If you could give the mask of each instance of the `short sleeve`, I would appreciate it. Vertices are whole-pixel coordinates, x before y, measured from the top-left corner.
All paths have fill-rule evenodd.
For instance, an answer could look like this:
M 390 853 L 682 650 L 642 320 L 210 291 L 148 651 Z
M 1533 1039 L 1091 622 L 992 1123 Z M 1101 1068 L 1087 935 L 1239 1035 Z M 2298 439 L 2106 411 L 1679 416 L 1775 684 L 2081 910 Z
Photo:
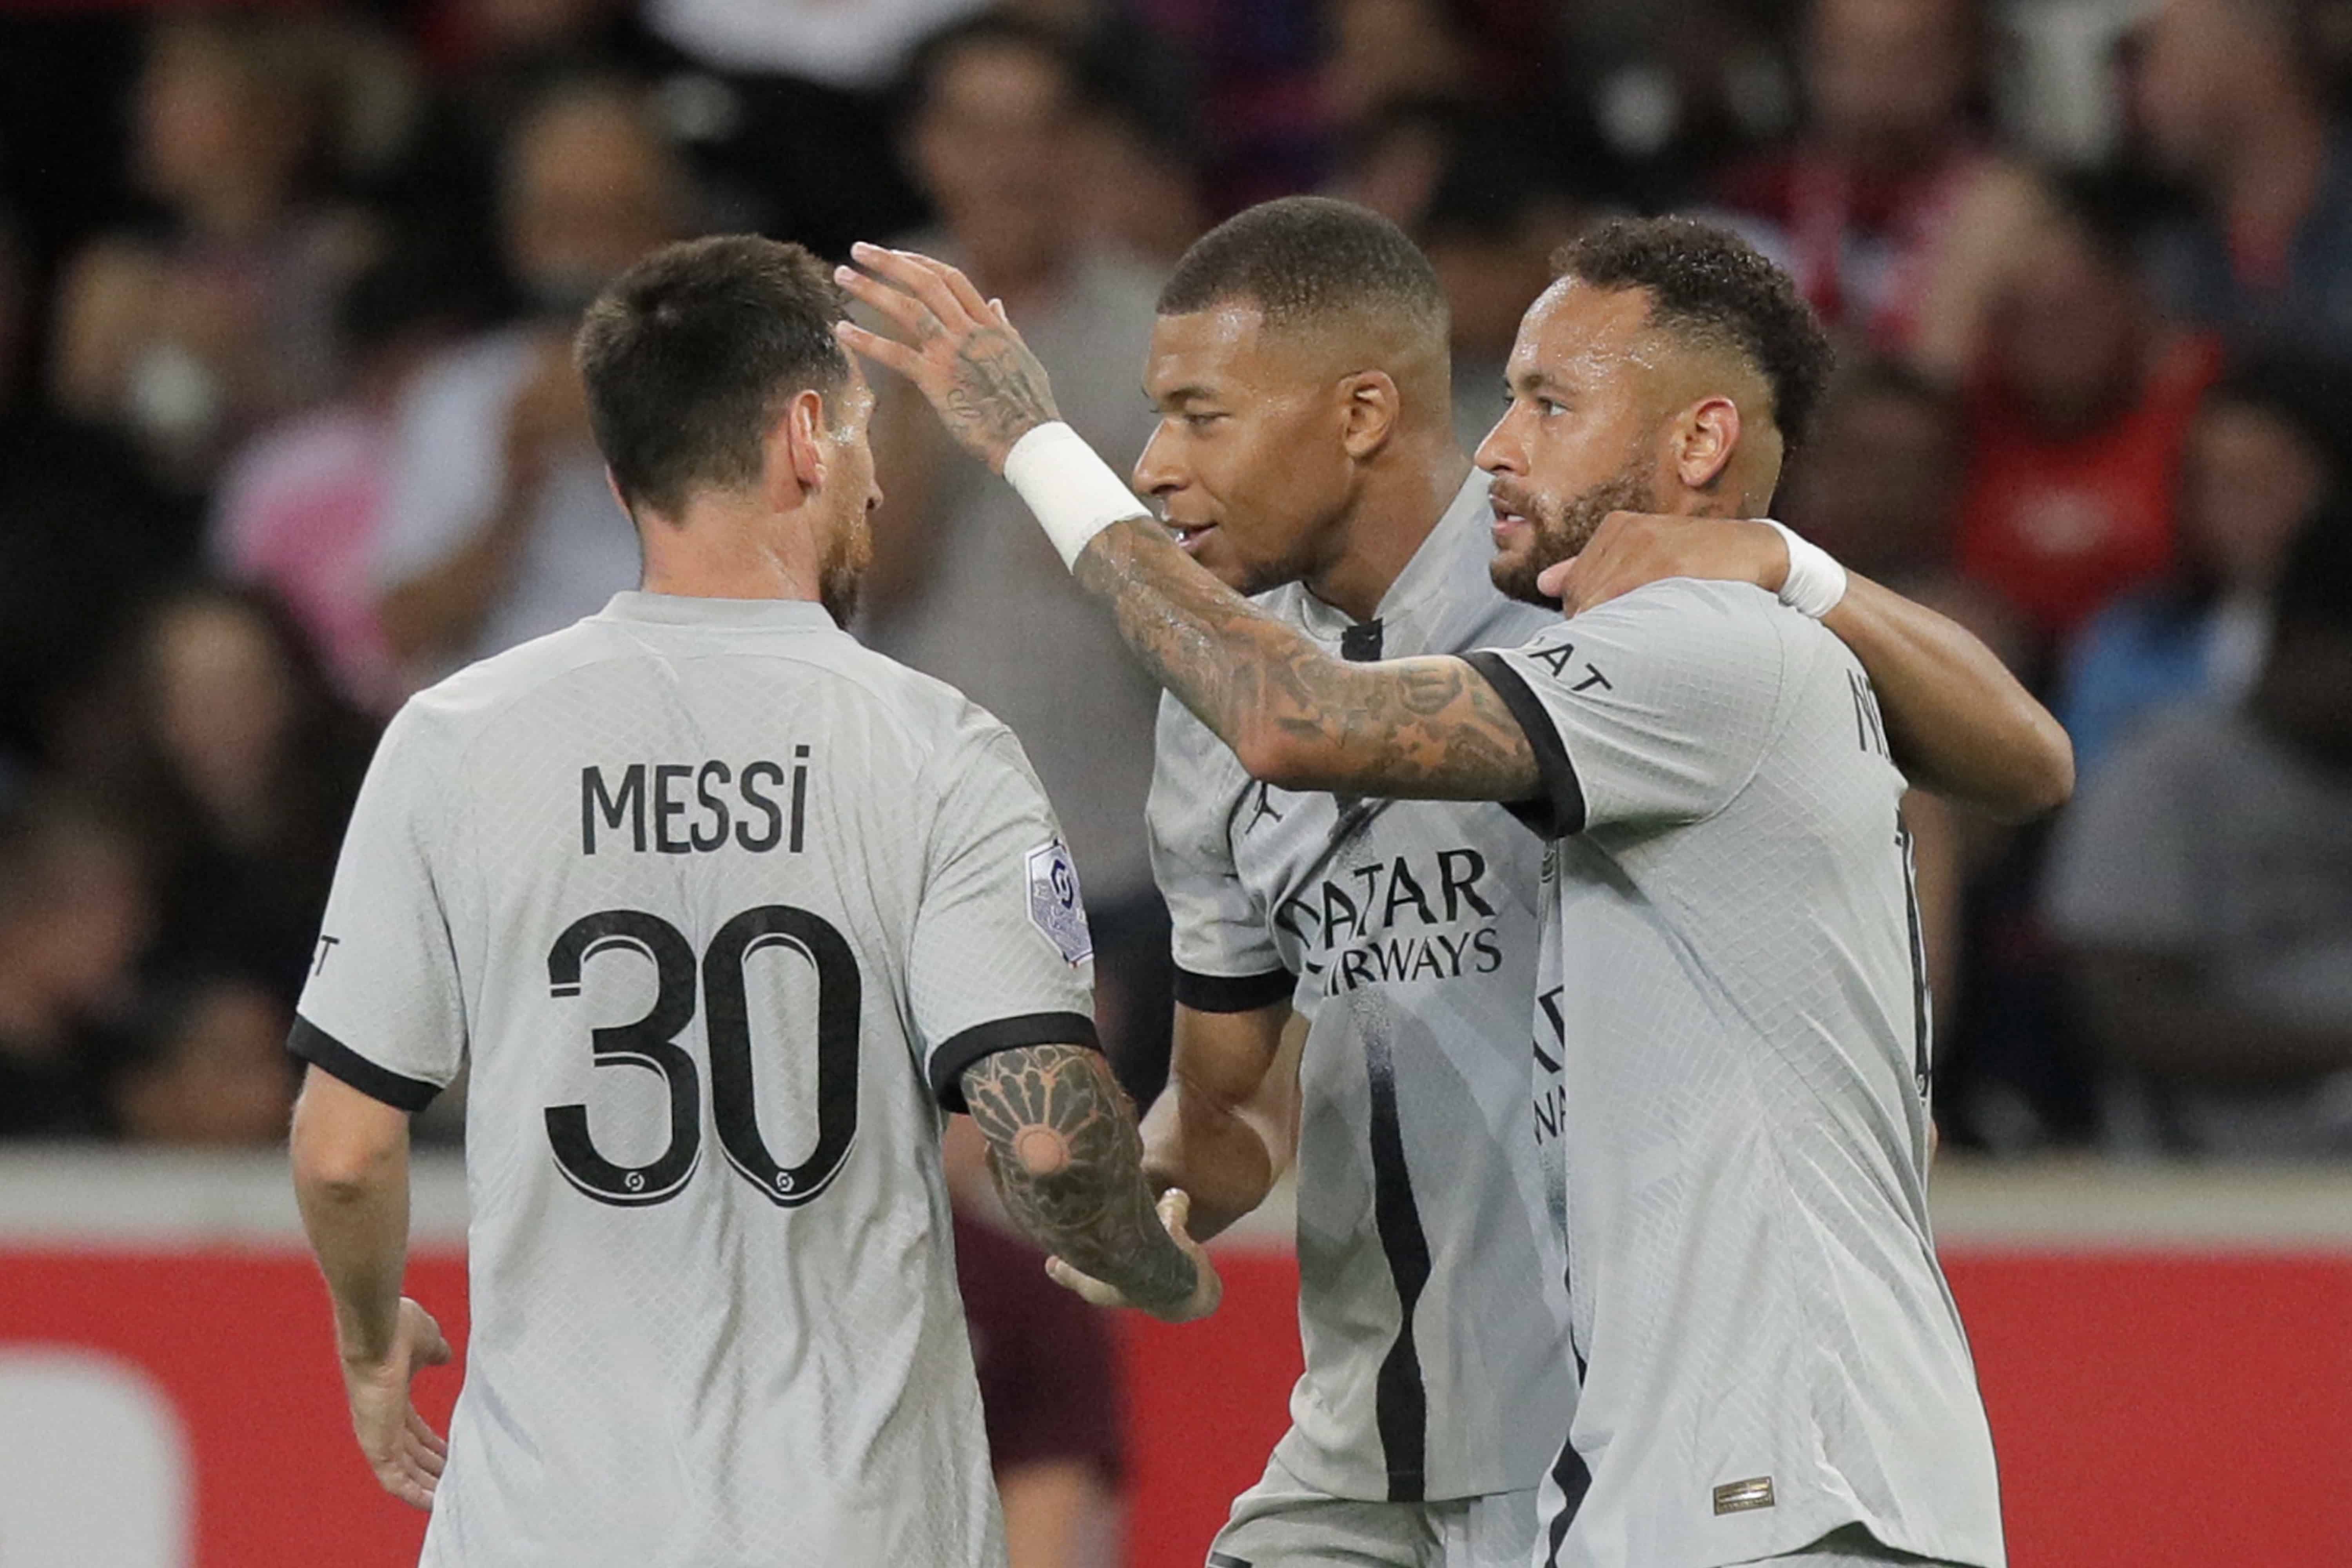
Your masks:
M 2182 731 L 2168 726 L 2144 732 L 2091 776 L 2084 791 L 2061 819 L 2053 844 L 2044 897 L 2050 927 L 2066 943 L 2161 953 L 2189 952 L 2200 941 L 2197 846 L 2210 818 L 2198 805 L 2195 784 L 2179 746 Z
M 1172 697 L 1163 697 L 1156 732 L 1154 773 L 1146 812 L 1154 879 L 1170 911 L 1176 1000 L 1200 1012 L 1230 1013 L 1252 1011 L 1291 997 L 1296 981 L 1280 956 L 1264 910 L 1242 880 L 1231 853 L 1230 820 L 1236 793 L 1259 790 L 1215 736 Z
M 928 1082 L 939 1101 L 951 1110 L 963 1110 L 961 1076 L 973 1062 L 997 1051 L 1050 1043 L 1098 1045 L 1093 1016 L 1092 945 L 1076 869 L 1044 793 L 1015 740 L 1000 725 L 949 761 L 947 784 L 933 824 L 925 884 L 916 919 L 908 973 L 910 1003 Z
M 443 882 L 450 868 L 442 848 L 450 836 L 444 801 L 452 758 L 413 704 L 390 725 L 368 770 L 344 839 L 318 944 L 289 1044 L 294 1055 L 381 1101 L 406 1110 L 420 1110 L 456 1077 L 464 1058 L 467 1027 Z
M 1677 579 L 1646 586 L 1563 623 L 1517 649 L 1476 651 L 1465 657 L 1491 682 L 1527 732 L 1540 767 L 1542 795 L 1511 808 L 1538 832 L 1551 838 L 1611 825 L 1666 825 L 1704 819 L 1729 803 L 1754 775 L 1778 727 L 1786 659 L 1784 630 L 1776 620 L 1795 615 L 1751 586 Z

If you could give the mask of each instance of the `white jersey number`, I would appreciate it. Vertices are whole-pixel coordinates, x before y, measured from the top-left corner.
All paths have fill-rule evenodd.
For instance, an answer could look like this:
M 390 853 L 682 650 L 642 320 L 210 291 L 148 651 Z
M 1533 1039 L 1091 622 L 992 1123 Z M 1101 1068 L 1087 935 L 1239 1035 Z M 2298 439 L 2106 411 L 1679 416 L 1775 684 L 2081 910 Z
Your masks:
M 817 1196 L 839 1173 L 856 1133 L 861 982 L 854 953 L 841 932 L 817 914 L 787 905 L 749 909 L 728 921 L 712 940 L 698 964 L 709 1047 L 713 1120 L 724 1154 L 739 1173 L 780 1206 L 797 1206 Z M 697 1013 L 697 959 L 687 939 L 668 921 L 641 910 L 617 910 L 589 914 L 567 928 L 548 953 L 550 989 L 558 999 L 580 995 L 584 963 L 600 952 L 616 949 L 635 952 L 655 964 L 657 986 L 652 1009 L 635 1023 L 592 1029 L 594 1063 L 646 1068 L 663 1077 L 669 1096 L 669 1139 L 662 1152 L 643 1165 L 621 1166 L 600 1154 L 589 1131 L 587 1107 L 577 1103 L 547 1108 L 544 1119 L 556 1163 L 576 1189 L 597 1201 L 625 1207 L 657 1204 L 676 1196 L 693 1176 L 700 1160 L 700 1088 L 697 1063 L 675 1040 Z M 792 1168 L 780 1165 L 767 1149 L 756 1119 L 745 963 L 753 953 L 781 945 L 805 958 L 817 978 L 816 1057 L 817 1139 L 809 1158 Z

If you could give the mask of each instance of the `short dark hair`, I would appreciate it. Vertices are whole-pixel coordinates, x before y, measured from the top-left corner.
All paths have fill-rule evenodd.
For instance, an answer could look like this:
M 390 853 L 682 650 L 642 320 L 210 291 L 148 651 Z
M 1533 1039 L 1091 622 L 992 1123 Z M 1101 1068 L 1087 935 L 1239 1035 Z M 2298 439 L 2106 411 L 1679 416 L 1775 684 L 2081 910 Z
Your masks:
M 2330 476 L 2331 488 L 2340 487 L 2352 478 L 2342 446 L 2344 432 L 2352 428 L 2352 363 L 2321 351 L 2279 343 L 2259 343 L 2234 351 L 2220 377 L 2204 394 L 2202 407 L 2232 405 L 2252 410 L 2281 425 Z
M 1405 310 L 1443 327 L 1446 310 L 1444 294 L 1429 260 L 1398 226 L 1363 207 L 1325 197 L 1293 195 L 1245 209 L 1196 241 L 1180 259 L 1159 296 L 1157 310 L 1162 315 L 1188 314 L 1230 300 L 1255 302 L 1268 324 L 1287 325 L 1368 307 Z
M 1771 391 L 1773 418 L 1782 436 L 1785 455 L 1794 455 L 1807 437 L 1835 358 L 1827 334 L 1790 276 L 1727 229 L 1686 218 L 1612 219 L 1564 247 L 1554 257 L 1555 272 L 1605 290 L 1642 289 L 1651 296 L 1651 321 L 1667 331 L 1737 350 L 1761 373 Z
M 836 391 L 845 384 L 850 366 L 831 329 L 844 313 L 845 299 L 823 263 L 799 245 L 736 234 L 671 244 L 641 259 L 611 283 L 587 311 L 573 347 L 597 441 L 624 499 L 673 517 L 698 486 L 746 486 L 761 475 L 764 437 L 786 399 L 803 390 Z
M 911 119 L 927 110 L 947 68 L 968 48 L 1001 48 L 1025 52 L 1054 68 L 1074 104 L 1083 97 L 1086 82 L 1085 62 L 1079 50 L 1059 29 L 1016 15 L 987 9 L 942 26 L 923 38 L 911 52 L 898 81 L 899 114 Z

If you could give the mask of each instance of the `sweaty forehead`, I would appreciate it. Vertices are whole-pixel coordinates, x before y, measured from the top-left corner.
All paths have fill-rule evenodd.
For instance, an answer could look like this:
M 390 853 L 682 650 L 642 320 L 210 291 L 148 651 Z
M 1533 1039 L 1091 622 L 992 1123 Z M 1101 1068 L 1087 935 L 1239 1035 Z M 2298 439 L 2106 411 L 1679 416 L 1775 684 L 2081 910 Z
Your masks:
M 1590 384 L 1623 370 L 1652 364 L 1660 353 L 1659 334 L 1651 330 L 1649 293 L 1638 288 L 1602 289 L 1573 278 L 1562 278 L 1545 291 L 1526 313 L 1508 364 L 1513 382 L 1537 377 L 1553 381 Z

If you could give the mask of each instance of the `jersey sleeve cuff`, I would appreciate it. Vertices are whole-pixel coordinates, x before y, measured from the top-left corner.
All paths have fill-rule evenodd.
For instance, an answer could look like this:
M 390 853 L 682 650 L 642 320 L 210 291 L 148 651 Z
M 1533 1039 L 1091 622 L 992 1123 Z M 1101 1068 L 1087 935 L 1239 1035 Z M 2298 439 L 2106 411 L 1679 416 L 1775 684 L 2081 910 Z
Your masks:
M 1005 1050 L 1046 1044 L 1073 1044 L 1097 1050 L 1101 1049 L 1094 1019 L 1076 1012 L 1047 1012 L 1003 1018 L 971 1027 L 950 1037 L 931 1054 L 929 1074 L 932 1091 L 939 1103 L 952 1113 L 967 1111 L 961 1079 L 963 1073 L 981 1058 Z
M 327 1032 L 298 1015 L 289 1035 L 288 1048 L 290 1054 L 378 1101 L 409 1112 L 422 1111 L 437 1096 L 442 1086 L 392 1071 L 359 1055 Z
M 1226 976 L 1200 973 L 1178 966 L 1173 973 L 1174 998 L 1179 1004 L 1198 1013 L 1234 1014 L 1256 1011 L 1293 997 L 1297 978 L 1286 969 L 1278 968 L 1252 975 Z
M 1586 821 L 1586 803 L 1581 785 L 1548 710 L 1521 676 L 1499 652 L 1476 649 L 1463 658 L 1489 682 L 1525 731 L 1538 765 L 1540 794 L 1531 800 L 1502 803 L 1510 813 L 1548 841 L 1581 832 Z

